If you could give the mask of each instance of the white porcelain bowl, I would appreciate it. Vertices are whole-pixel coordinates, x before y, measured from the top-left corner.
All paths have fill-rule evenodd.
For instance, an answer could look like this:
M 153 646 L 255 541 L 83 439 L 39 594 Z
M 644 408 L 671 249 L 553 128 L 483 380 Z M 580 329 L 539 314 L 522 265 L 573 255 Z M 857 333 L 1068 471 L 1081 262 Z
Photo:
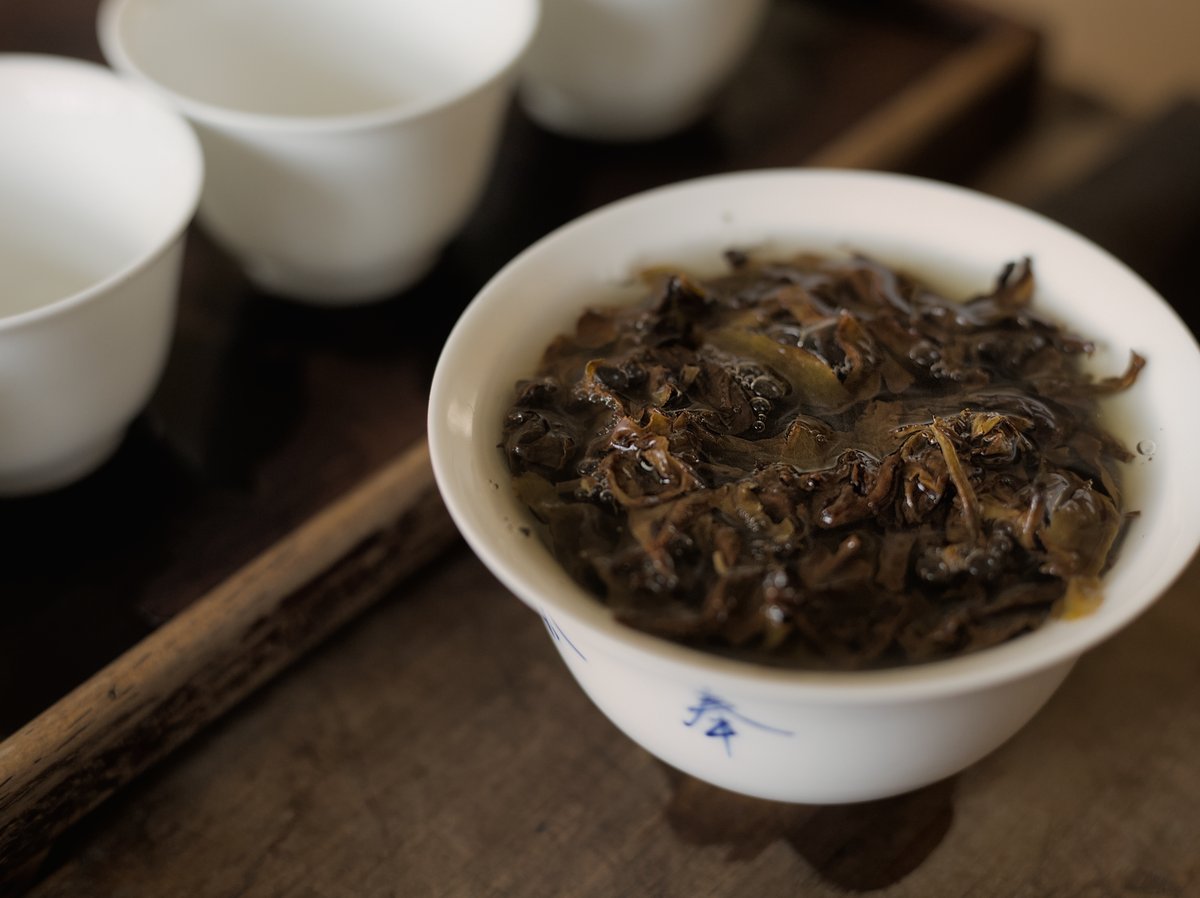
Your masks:
M 82 476 L 106 459 L 155 386 L 167 354 L 173 323 L 185 229 L 197 206 L 203 171 L 200 148 L 187 124 L 162 104 L 98 65 L 60 58 L 29 55 L 0 55 L 0 304 L 0 494 L 10 495 L 54 488 Z
M 939 183 L 885 174 L 792 170 L 725 175 L 666 187 L 613 204 L 565 226 L 528 249 L 497 274 L 469 306 L 448 340 L 435 374 L 430 401 L 429 438 L 436 476 L 447 506 L 468 542 L 498 578 L 542 617 L 566 664 L 590 697 L 629 736 L 671 765 L 722 787 L 766 798 L 820 803 L 866 800 L 908 790 L 952 774 L 996 748 L 1041 708 L 1082 652 L 1111 635 L 1150 605 L 1183 569 L 1200 541 L 1200 479 L 1192 462 L 1200 436 L 1198 416 L 1179 413 L 1179 391 L 1200 384 L 1200 349 L 1172 310 L 1142 281 L 1103 250 L 1047 219 L 1000 201 Z M 1150 359 L 1135 387 L 1118 397 L 1110 411 L 1130 445 L 1153 441 L 1152 462 L 1142 456 L 1125 471 L 1129 505 L 1140 510 L 1106 582 L 1104 604 L 1088 618 L 1051 622 L 1036 632 L 973 655 L 898 669 L 853 673 L 788 671 L 720 658 L 625 628 L 566 575 L 540 541 L 524 534 L 532 518 L 515 497 L 498 442 L 515 380 L 532 373 L 547 341 L 570 328 L 584 306 L 618 297 L 632 273 L 649 264 L 675 263 L 701 269 L 717 267 L 722 249 L 770 246 L 828 252 L 857 249 L 960 292 L 984 291 L 1005 262 L 1030 255 L 1038 278 L 1037 305 L 1100 343 L 1093 363 L 1109 374 L 1123 369 L 1132 348 Z
M 351 304 L 388 297 L 422 277 L 475 208 L 490 172 L 518 63 L 535 30 L 540 6 L 531 0 L 103 0 L 98 13 L 99 40 L 107 61 L 115 68 L 152 86 L 190 119 L 203 143 L 208 175 L 198 218 L 214 239 L 236 257 L 255 284 L 280 295 L 319 304 Z
M 572 136 L 613 141 L 645 140 L 663 137 L 690 124 L 703 113 L 705 105 L 750 50 L 768 4 L 767 0 L 545 0 L 541 25 L 522 67 L 519 99 L 530 116 L 549 129 Z

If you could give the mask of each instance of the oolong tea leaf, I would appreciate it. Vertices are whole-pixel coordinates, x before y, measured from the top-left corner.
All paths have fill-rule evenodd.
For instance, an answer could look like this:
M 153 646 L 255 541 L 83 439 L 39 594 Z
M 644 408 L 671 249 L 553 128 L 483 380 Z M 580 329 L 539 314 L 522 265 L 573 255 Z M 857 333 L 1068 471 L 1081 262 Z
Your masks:
M 1028 259 L 1004 267 L 990 292 L 960 302 L 946 298 L 918 279 L 866 258 L 757 261 L 732 251 L 728 273 L 705 280 L 679 272 L 654 272 L 642 304 L 590 310 L 547 348 L 535 377 L 519 383 L 503 429 L 503 446 L 518 494 L 541 523 L 556 556 L 572 575 L 633 627 L 703 649 L 801 667 L 859 668 L 932 660 L 995 645 L 1041 625 L 1059 608 L 1068 617 L 1093 605 L 1124 519 L 1115 463 L 1130 457 L 1119 441 L 1098 424 L 1097 396 L 1130 387 L 1145 362 L 1135 352 L 1125 373 L 1096 381 L 1078 363 L 1094 347 L 1034 310 L 1035 277 Z

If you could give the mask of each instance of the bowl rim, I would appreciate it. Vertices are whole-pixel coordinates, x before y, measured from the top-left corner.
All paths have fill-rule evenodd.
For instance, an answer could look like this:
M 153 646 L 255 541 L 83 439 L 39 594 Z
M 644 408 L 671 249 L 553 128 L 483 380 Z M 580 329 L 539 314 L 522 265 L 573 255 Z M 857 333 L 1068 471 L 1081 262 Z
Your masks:
M 305 115 L 266 113 L 230 108 L 193 97 L 169 87 L 133 59 L 121 35 L 121 25 L 124 14 L 139 0 L 100 0 L 96 21 L 97 35 L 103 56 L 115 70 L 139 79 L 166 98 L 178 109 L 195 121 L 213 126 L 269 132 L 314 134 L 357 131 L 420 119 L 458 104 L 482 92 L 514 71 L 530 46 L 541 18 L 541 0 L 510 0 L 524 10 L 523 30 L 518 31 L 510 51 L 495 64 L 452 90 L 438 92 L 419 102 L 403 104 L 399 103 L 351 113 Z
M 198 138 L 189 123 L 160 99 L 101 65 L 85 60 L 47 54 L 15 53 L 0 55 L 0 73 L 7 68 L 65 72 L 91 89 L 99 88 L 120 95 L 123 101 L 139 105 L 159 119 L 166 130 L 173 131 L 179 145 L 180 160 L 186 169 L 179 193 L 181 201 L 170 225 L 142 251 L 104 277 L 77 291 L 15 314 L 0 316 L 0 333 L 6 333 L 68 312 L 108 293 L 115 287 L 150 266 L 184 235 L 199 206 L 205 175 L 204 158 Z
M 451 370 L 478 321 L 525 268 L 580 231 L 632 207 L 712 186 L 784 179 L 903 183 L 924 190 L 945 191 L 1040 223 L 1120 269 L 1147 300 L 1159 303 L 1192 345 L 1191 366 L 1200 373 L 1200 346 L 1178 315 L 1143 279 L 1101 247 L 1053 220 L 1010 202 L 959 186 L 910 175 L 829 168 L 778 168 L 730 172 L 699 177 L 649 189 L 594 209 L 551 231 L 510 260 L 481 288 L 462 313 L 444 345 L 434 373 L 429 400 L 427 431 L 433 472 L 448 511 L 471 549 L 506 588 L 544 617 L 551 616 L 556 629 L 562 631 L 564 622 L 586 628 L 588 641 L 608 655 L 642 667 L 653 666 L 699 683 L 749 688 L 758 698 L 823 703 L 861 704 L 921 700 L 976 691 L 1032 676 L 1049 668 L 1073 663 L 1081 654 L 1112 635 L 1148 608 L 1187 568 L 1200 542 L 1200 518 L 1193 518 L 1192 533 L 1181 535 L 1183 549 L 1173 550 L 1173 564 L 1157 569 L 1157 580 L 1135 601 L 1125 601 L 1116 612 L 1070 621 L 1071 631 L 1053 642 L 1030 643 L 1036 632 L 975 653 L 906 666 L 858 671 L 796 670 L 729 658 L 648 634 L 617 622 L 605 605 L 576 584 L 574 592 L 590 601 L 565 604 L 559 596 L 543 594 L 491 548 L 492 536 L 476 526 L 467 509 L 473 497 L 456 491 L 447 448 L 460 439 L 451 432 L 447 410 L 455 382 Z M 1200 500 L 1200 480 L 1190 490 Z

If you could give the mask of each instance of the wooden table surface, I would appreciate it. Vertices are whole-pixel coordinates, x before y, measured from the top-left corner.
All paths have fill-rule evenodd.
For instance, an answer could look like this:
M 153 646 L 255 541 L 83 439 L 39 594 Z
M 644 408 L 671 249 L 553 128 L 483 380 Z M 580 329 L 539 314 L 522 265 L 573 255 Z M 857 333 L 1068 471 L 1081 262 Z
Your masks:
M 887 896 L 1200 896 L 1200 561 L 1138 622 L 1082 659 L 1064 686 L 1030 725 L 997 752 L 952 779 L 895 799 L 843 807 L 784 806 L 725 793 L 668 769 L 621 735 L 583 696 L 558 658 L 539 619 L 507 592 L 461 547 L 89 819 L 55 850 L 50 873 L 30 894 L 38 898 L 89 896 L 410 896 L 838 895 L 872 890 Z M 1089 202 L 1065 199 L 1054 206 L 1063 218 L 1088 214 Z
M 704 785 L 661 764 L 624 737 L 591 705 L 562 665 L 541 623 L 461 546 L 95 813 L 55 847 L 30 895 L 39 898 L 90 896 L 555 896 L 838 895 L 862 891 L 888 896 L 1197 896 L 1200 884 L 1200 560 L 1142 619 L 1082 659 L 1067 682 L 1031 724 L 1000 750 L 951 779 L 899 798 L 851 806 L 788 806 L 744 798 Z M 1051 93 L 1036 127 L 972 182 L 1044 208 L 1094 235 L 1179 292 L 1178 258 L 1186 245 L 1200 250 L 1200 180 L 1155 194 L 1136 188 L 1190 146 L 1200 114 L 1191 108 L 1156 131 L 1149 151 L 1075 190 L 1086 170 L 1143 126 L 1093 100 Z M 1150 217 L 1124 228 L 1113 197 Z M 1172 227 L 1169 241 L 1146 220 Z
M 833 895 L 878 889 L 888 896 L 1200 895 L 1200 706 L 1196 692 L 1200 675 L 1200 562 L 1149 613 L 1113 640 L 1084 657 L 1058 694 L 1027 728 L 997 752 L 956 777 L 900 798 L 853 806 L 788 806 L 734 796 L 672 771 L 619 733 L 573 683 L 538 618 L 503 589 L 464 548 L 376 609 L 294 672 L 261 693 L 89 820 L 61 848 L 63 866 L 30 894 L 39 898 L 90 896 L 566 896 Z

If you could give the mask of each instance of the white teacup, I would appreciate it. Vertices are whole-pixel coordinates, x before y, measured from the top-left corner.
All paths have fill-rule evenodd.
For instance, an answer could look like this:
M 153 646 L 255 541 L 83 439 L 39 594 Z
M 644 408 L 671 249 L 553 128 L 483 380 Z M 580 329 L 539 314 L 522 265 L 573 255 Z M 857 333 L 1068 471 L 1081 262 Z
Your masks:
M 0 495 L 11 495 L 51 489 L 85 475 L 108 457 L 156 384 L 167 354 L 173 324 L 185 229 L 196 209 L 203 176 L 201 150 L 188 125 L 162 103 L 94 64 L 45 56 L 0 54 Z
M 421 277 L 474 209 L 489 174 L 516 66 L 537 25 L 538 0 L 103 0 L 97 21 L 101 46 L 110 64 L 159 88 L 197 126 L 209 173 L 198 217 L 211 235 L 238 259 L 257 286 L 281 295 L 325 305 L 385 298 Z
M 745 55 L 757 33 L 768 0 L 545 0 L 542 25 L 523 65 L 520 92 L 521 103 L 530 116 L 548 129 L 572 136 L 613 141 L 645 140 L 665 136 L 695 121 L 703 112 L 707 102 Z

